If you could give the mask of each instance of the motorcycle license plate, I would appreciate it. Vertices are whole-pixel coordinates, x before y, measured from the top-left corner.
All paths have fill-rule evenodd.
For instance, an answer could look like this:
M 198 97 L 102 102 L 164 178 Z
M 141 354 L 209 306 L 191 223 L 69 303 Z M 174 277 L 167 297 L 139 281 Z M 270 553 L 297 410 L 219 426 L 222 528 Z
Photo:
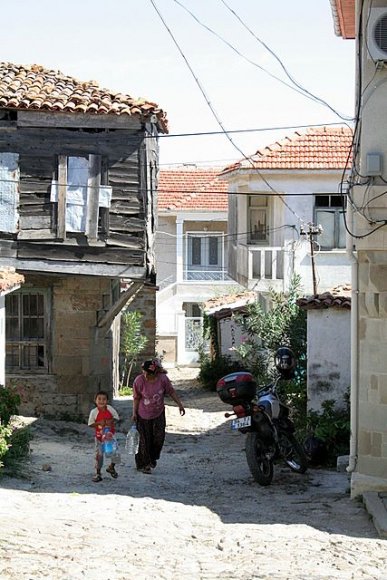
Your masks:
M 235 419 L 231 421 L 231 430 L 235 430 L 246 427 L 250 427 L 251 425 L 251 416 L 245 416 L 247 417 L 243 417 Z

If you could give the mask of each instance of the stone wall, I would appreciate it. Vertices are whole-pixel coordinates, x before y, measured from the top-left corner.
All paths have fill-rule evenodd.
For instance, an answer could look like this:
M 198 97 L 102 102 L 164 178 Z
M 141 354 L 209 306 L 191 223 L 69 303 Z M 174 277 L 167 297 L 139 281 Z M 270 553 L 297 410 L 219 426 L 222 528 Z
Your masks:
M 387 409 L 387 368 L 386 364 L 387 342 L 387 251 L 360 251 L 358 255 L 359 261 L 359 417 L 358 448 L 358 464 L 357 469 L 360 474 L 366 474 L 372 477 L 384 478 L 387 490 L 387 431 L 386 427 Z
M 21 395 L 22 403 L 20 410 L 22 414 L 64 417 L 86 417 L 93 405 L 94 395 L 101 388 L 112 394 L 112 370 L 111 337 L 110 331 L 95 329 L 99 310 L 103 311 L 110 302 L 110 279 L 91 276 L 68 276 L 64 277 L 50 276 L 27 275 L 25 287 L 45 288 L 49 290 L 50 297 L 48 329 L 48 355 L 49 367 L 47 373 L 34 374 L 27 372 L 7 375 L 7 384 L 15 384 Z
M 55 416 L 61 418 L 86 418 L 93 405 L 95 393 L 101 389 L 107 391 L 111 399 L 113 395 L 113 372 L 115 368 L 113 356 L 112 330 L 108 328 L 96 328 L 97 321 L 111 306 L 111 282 L 109 278 L 93 276 L 51 276 L 27 275 L 25 287 L 49 289 L 48 357 L 49 361 L 48 373 L 19 372 L 14 374 L 7 374 L 7 385 L 14 384 L 21 395 L 22 403 L 19 411 L 24 415 L 45 416 Z M 145 285 L 134 301 L 130 304 L 130 308 L 142 312 L 144 333 L 148 338 L 148 343 L 138 362 L 155 356 L 155 289 Z M 139 365 L 135 372 L 141 371 Z

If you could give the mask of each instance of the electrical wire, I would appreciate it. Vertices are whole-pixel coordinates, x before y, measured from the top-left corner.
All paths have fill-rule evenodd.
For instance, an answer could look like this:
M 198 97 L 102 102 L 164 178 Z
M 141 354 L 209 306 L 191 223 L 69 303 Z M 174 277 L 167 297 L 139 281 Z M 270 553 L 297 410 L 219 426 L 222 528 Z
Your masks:
M 275 190 L 262 174 L 254 165 L 252 159 L 245 154 L 233 140 L 224 127 L 222 122 L 216 111 L 210 101 L 200 81 L 179 44 L 158 8 L 154 0 L 150 0 L 153 7 L 167 31 L 187 66 L 207 104 L 214 117 L 224 134 L 237 151 L 241 154 L 244 159 L 252 165 L 254 172 L 258 174 L 271 191 L 278 194 L 282 202 L 301 224 L 305 221 L 288 205 L 279 192 Z
M 243 59 L 255 67 L 259 69 L 271 77 L 284 85 L 294 91 L 309 99 L 319 103 L 329 108 L 337 116 L 344 121 L 352 121 L 351 117 L 341 115 L 331 106 L 325 101 L 312 93 L 303 87 L 292 77 L 279 57 L 262 40 L 258 38 L 233 10 L 222 0 L 221 1 L 225 6 L 253 36 L 262 46 L 272 54 L 279 63 L 281 67 L 292 84 L 290 84 L 249 58 L 240 51 L 223 37 L 203 22 L 189 9 L 179 0 L 174 0 L 176 4 L 177 4 L 184 10 L 201 26 L 211 33 Z
M 269 197 L 282 199 L 284 194 L 279 193 L 275 189 L 272 193 L 260 191 L 238 192 L 232 192 L 220 190 L 212 190 L 207 194 L 227 196 L 231 195 L 238 196 L 263 197 Z M 180 193 L 189 196 L 195 196 L 201 193 L 206 193 L 205 189 L 194 190 L 180 189 L 173 188 L 173 190 L 168 188 L 145 189 L 139 187 L 131 189 L 129 186 L 124 189 L 130 193 L 135 193 L 141 190 L 148 193 L 152 193 L 156 191 L 158 194 L 163 193 Z M 98 186 L 93 186 L 63 182 L 63 183 L 54 182 L 56 186 L 73 187 L 81 187 L 85 190 L 92 189 L 105 189 L 110 186 L 113 190 L 118 187 L 107 184 L 102 184 Z M 286 196 L 304 197 L 324 195 L 331 195 L 331 192 L 322 193 L 310 192 L 286 192 Z M 24 184 L 22 180 L 8 179 L 0 178 L 0 183 Z M 32 178 L 28 178 L 28 183 L 35 183 L 42 184 L 42 180 Z M 47 181 L 47 187 L 51 187 L 52 183 Z M 201 187 L 204 188 L 212 183 L 210 182 Z M 19 195 L 23 195 L 23 192 L 19 192 Z M 179 208 L 171 208 L 173 211 Z M 348 194 L 343 193 L 344 196 Z M 162 208 L 166 209 L 170 208 Z
M 277 126 L 266 127 L 247 129 L 227 130 L 228 134 L 242 133 L 259 132 L 263 132 L 281 130 L 297 129 L 308 128 L 343 125 L 342 122 L 333 122 L 329 123 L 320 123 L 299 125 Z M 169 134 L 159 134 L 157 138 L 164 139 L 179 137 L 206 136 L 224 135 L 224 131 L 204 131 L 200 132 L 197 132 Z M 145 138 L 154 138 L 154 135 L 150 134 L 146 134 Z M 348 127 L 347 123 L 344 124 Z
M 199 237 L 218 237 L 220 242 L 225 238 L 232 237 L 230 238 L 235 238 L 256 233 L 250 229 L 249 231 L 232 233 L 225 233 L 205 231 L 200 231 L 189 233 L 185 233 L 183 237 L 187 237 L 193 234 Z M 285 225 L 265 229 L 266 234 L 272 233 L 280 230 L 289 228 L 295 230 L 299 234 L 298 230 L 294 224 L 283 224 Z M 175 234 L 161 230 L 156 230 L 156 234 L 160 234 L 165 235 L 169 237 L 176 238 L 176 239 L 181 237 Z
M 344 201 L 344 193 L 345 175 L 351 154 L 352 154 L 352 169 L 347 186 L 345 194 L 349 203 L 355 212 L 368 221 L 369 224 L 378 223 L 374 220 L 370 221 L 363 209 L 367 209 L 367 203 L 364 208 L 357 207 L 352 195 L 354 187 L 361 186 L 366 186 L 363 198 L 367 195 L 371 182 L 369 177 L 361 175 L 357 168 L 357 158 L 359 151 L 359 146 L 363 99 L 365 93 L 375 76 L 375 72 L 371 79 L 363 89 L 362 85 L 363 81 L 361 55 L 361 43 L 363 35 L 364 2 L 360 2 L 357 36 L 358 40 L 357 64 L 358 74 L 358 95 L 353 136 L 351 145 L 343 172 L 339 187 L 340 194 Z M 364 239 L 376 232 L 387 224 L 387 220 L 376 220 L 382 222 L 378 226 L 369 231 L 364 234 L 356 234 L 350 230 L 348 226 L 346 212 L 344 212 L 344 224 L 347 232 L 353 239 Z M 357 179 L 366 179 L 365 183 L 359 183 Z M 369 13 L 366 22 L 368 23 L 369 17 Z

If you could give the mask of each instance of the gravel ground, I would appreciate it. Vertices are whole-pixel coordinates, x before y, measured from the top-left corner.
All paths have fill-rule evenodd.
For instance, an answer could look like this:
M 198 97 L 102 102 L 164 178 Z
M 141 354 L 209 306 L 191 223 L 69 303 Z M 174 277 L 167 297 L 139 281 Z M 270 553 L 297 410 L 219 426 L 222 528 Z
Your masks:
M 171 371 L 170 375 L 186 406 L 186 416 L 181 418 L 174 403 L 168 401 L 167 412 L 168 433 L 161 460 L 151 476 L 135 471 L 132 456 L 125 456 L 124 445 L 132 404 L 130 398 L 114 402 L 123 418 L 119 439 L 122 455 L 118 480 L 113 480 L 108 475 L 98 484 L 91 482 L 93 467 L 93 431 L 85 425 L 58 421 L 38 420 L 31 423 L 34 435 L 31 456 L 19 478 L 4 477 L 0 482 L 0 576 L 1 580 L 69 579 L 143 580 L 218 579 L 355 579 L 387 579 L 387 542 L 379 538 L 362 504 L 349 498 L 347 474 L 329 470 L 311 470 L 300 476 L 280 465 L 276 466 L 273 484 L 265 489 L 254 482 L 248 470 L 244 452 L 245 436 L 230 430 L 224 415 L 227 408 L 214 393 L 198 390 L 192 370 Z

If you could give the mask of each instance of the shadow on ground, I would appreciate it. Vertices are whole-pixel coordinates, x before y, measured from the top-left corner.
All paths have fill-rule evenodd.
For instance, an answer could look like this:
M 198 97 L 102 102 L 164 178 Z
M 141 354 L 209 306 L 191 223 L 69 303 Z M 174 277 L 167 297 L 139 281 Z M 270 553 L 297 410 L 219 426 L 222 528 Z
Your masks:
M 23 466 L 19 478 L 4 476 L 0 482 L 0 487 L 44 494 L 91 494 L 95 496 L 113 495 L 156 500 L 201 506 L 217 514 L 224 523 L 306 525 L 329 533 L 375 537 L 362 504 L 349 499 L 347 474 L 326 470 L 309 470 L 304 476 L 293 473 L 287 468 L 277 465 L 272 486 L 262 488 L 252 478 L 247 466 L 244 450 L 245 436 L 231 431 L 224 415 L 227 408 L 214 393 L 204 392 L 198 389 L 179 390 L 187 409 L 186 417 L 181 418 L 175 406 L 167 405 L 168 430 L 162 457 L 152 476 L 136 472 L 133 456 L 125 455 L 125 434 L 129 426 L 132 404 L 130 398 L 113 402 L 123 418 L 118 435 L 123 464 L 118 466 L 119 478 L 113 481 L 105 472 L 103 481 L 97 484 L 91 481 L 93 469 L 93 431 L 85 425 L 60 421 L 36 420 L 31 427 L 34 435 L 31 457 Z M 350 525 L 357 519 L 356 525 Z

